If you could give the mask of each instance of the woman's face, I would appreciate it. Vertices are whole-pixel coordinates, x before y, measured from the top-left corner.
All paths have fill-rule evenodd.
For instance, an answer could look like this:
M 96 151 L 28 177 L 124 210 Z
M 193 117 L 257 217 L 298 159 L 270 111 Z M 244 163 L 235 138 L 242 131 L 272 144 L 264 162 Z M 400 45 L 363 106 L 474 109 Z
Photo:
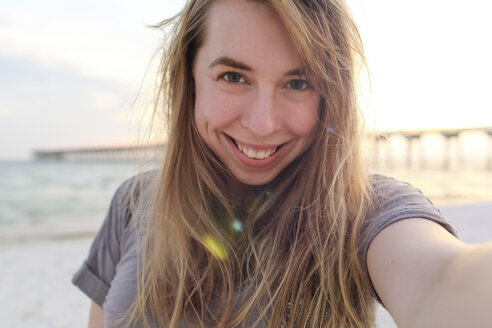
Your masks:
M 289 164 L 306 150 L 312 141 L 318 122 L 320 95 L 313 89 L 304 73 L 303 67 L 293 43 L 281 21 L 271 9 L 255 2 L 243 0 L 219 0 L 212 5 L 207 16 L 206 38 L 195 59 L 193 71 L 196 95 L 195 108 L 195 119 L 199 134 L 216 155 L 229 169 L 238 180 L 248 185 L 260 185 L 270 182 Z

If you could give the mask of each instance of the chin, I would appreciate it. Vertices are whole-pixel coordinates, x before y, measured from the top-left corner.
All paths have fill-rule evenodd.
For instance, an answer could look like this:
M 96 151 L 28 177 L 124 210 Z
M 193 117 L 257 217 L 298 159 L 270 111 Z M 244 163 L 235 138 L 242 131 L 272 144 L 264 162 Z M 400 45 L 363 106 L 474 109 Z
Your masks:
M 254 186 L 260 186 L 265 185 L 271 182 L 278 175 L 276 174 L 269 174 L 247 175 L 243 175 L 235 174 L 233 173 L 234 177 L 239 181 L 244 184 Z

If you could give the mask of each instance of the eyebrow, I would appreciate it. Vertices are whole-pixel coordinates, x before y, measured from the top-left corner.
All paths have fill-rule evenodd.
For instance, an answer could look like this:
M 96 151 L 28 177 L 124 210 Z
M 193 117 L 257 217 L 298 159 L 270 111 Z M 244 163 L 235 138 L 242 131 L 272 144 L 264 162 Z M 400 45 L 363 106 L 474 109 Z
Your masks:
M 219 65 L 229 66 L 235 68 L 248 71 L 254 71 L 251 67 L 246 64 L 226 56 L 221 56 L 216 59 L 210 64 L 209 68 Z
M 209 68 L 213 68 L 214 66 L 221 65 L 227 66 L 242 70 L 249 71 L 253 72 L 255 70 L 248 65 L 242 62 L 226 56 L 222 56 L 217 58 L 210 64 Z M 284 76 L 301 76 L 305 74 L 305 70 L 302 68 L 297 68 L 290 70 L 285 73 Z
M 283 75 L 287 76 L 300 76 L 305 75 L 305 69 L 301 68 L 297 68 L 290 70 Z

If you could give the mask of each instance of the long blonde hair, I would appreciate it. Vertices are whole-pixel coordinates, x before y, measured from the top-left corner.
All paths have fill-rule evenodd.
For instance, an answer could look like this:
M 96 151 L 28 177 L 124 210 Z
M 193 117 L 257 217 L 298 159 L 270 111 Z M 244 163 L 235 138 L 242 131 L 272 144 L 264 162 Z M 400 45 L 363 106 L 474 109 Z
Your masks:
M 172 28 L 169 38 L 163 45 L 165 51 L 161 61 L 161 83 L 157 111 L 165 110 L 170 130 L 166 157 L 158 175 L 159 185 L 150 208 L 145 240 L 140 250 L 143 257 L 137 298 L 129 314 L 133 322 L 140 322 L 149 327 L 154 322 L 163 327 L 177 327 L 182 317 L 195 326 L 233 327 L 246 324 L 250 327 L 261 324 L 271 327 L 368 327 L 373 325 L 373 303 L 370 292 L 370 284 L 359 255 L 363 222 L 371 200 L 367 171 L 360 154 L 360 119 L 355 90 L 355 73 L 364 55 L 359 35 L 343 0 L 256 0 L 275 11 L 286 26 L 313 86 L 321 95 L 319 126 L 313 145 L 282 172 L 245 206 L 234 203 L 226 193 L 226 179 L 232 175 L 200 138 L 194 122 L 194 85 L 192 70 L 196 54 L 206 37 L 206 18 L 213 0 L 190 0 L 180 14 L 157 25 L 164 30 Z M 237 227 L 237 216 L 242 216 L 244 227 Z M 235 294 L 243 295 L 239 303 Z

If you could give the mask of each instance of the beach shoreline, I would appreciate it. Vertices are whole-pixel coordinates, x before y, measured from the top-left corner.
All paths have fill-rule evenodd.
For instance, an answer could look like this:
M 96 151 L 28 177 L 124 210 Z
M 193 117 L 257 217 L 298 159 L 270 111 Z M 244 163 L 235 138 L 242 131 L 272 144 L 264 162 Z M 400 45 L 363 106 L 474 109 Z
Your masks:
M 35 225 L 4 225 L 0 226 L 0 248 L 13 244 L 22 244 L 47 241 L 59 241 L 85 239 L 93 239 L 103 222 L 103 218 L 95 220 L 86 220 L 79 222 L 57 223 L 47 223 Z

